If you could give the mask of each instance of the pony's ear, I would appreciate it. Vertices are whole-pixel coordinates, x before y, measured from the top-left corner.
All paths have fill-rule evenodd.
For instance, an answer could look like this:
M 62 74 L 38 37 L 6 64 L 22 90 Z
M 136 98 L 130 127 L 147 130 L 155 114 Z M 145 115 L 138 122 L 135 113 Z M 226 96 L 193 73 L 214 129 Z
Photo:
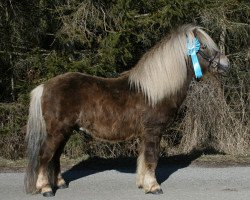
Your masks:
M 197 37 L 198 31 L 198 29 L 196 27 L 193 31 L 195 37 Z

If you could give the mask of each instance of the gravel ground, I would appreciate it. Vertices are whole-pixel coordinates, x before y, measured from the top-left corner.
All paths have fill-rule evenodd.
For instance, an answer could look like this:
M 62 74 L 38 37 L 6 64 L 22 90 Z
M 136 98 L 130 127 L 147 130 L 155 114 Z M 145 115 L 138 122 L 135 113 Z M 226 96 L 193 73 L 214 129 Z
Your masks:
M 144 194 L 142 190 L 137 189 L 135 185 L 135 165 L 130 165 L 114 167 L 115 163 L 109 167 L 105 166 L 100 162 L 93 167 L 92 165 L 79 168 L 74 168 L 67 170 L 64 174 L 65 179 L 69 182 L 69 188 L 56 191 L 56 196 L 50 199 L 61 199 L 78 200 L 82 199 L 105 200 L 130 200 L 128 199 L 139 200 L 155 199 L 174 200 L 204 200 L 208 199 L 211 200 L 215 199 L 222 200 L 245 200 L 250 199 L 250 166 L 232 167 L 202 167 L 192 166 L 170 165 L 163 163 L 158 167 L 157 174 L 158 179 L 165 194 L 159 195 Z M 41 195 L 26 195 L 23 188 L 23 181 L 24 173 L 20 172 L 6 172 L 0 174 L 0 200 L 7 200 L 40 199 L 46 199 Z

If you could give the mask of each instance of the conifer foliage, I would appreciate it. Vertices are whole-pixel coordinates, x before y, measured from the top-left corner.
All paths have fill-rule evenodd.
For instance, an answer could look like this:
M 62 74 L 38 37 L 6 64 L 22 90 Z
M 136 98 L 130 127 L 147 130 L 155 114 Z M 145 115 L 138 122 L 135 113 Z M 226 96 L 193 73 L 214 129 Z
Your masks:
M 28 101 L 28 94 L 33 87 L 54 76 L 70 71 L 76 71 L 104 77 L 115 77 L 120 73 L 130 69 L 136 64 L 140 57 L 173 28 L 183 24 L 191 23 L 204 27 L 220 47 L 228 56 L 231 62 L 231 70 L 229 76 L 222 80 L 223 97 L 232 115 L 242 127 L 249 127 L 249 79 L 250 51 L 249 47 L 250 19 L 250 3 L 246 0 L 127 0 L 39 0 L 0 0 L 0 7 L 0 118 L 1 122 L 0 127 L 0 146 L 4 146 L 11 137 L 17 137 L 13 142 L 23 139 L 21 128 L 25 125 Z M 184 133 L 187 128 L 182 123 L 175 129 L 179 139 L 184 138 L 188 140 Z M 181 111 L 179 122 L 183 119 L 186 125 L 188 120 L 184 116 L 189 116 L 192 109 L 185 109 Z M 13 157 L 14 148 L 2 150 L 0 156 Z M 242 128 L 242 140 L 246 141 L 249 136 L 249 130 Z M 176 141 L 171 137 L 166 137 L 164 145 L 173 144 L 167 140 Z M 233 152 L 220 147 L 228 145 L 220 145 L 219 151 Z M 119 147 L 125 144 L 118 144 L 115 155 L 119 154 Z M 204 97 L 203 101 L 209 101 L 209 98 Z M 183 107 L 190 105 L 188 101 Z M 182 142 L 175 142 L 175 144 L 182 144 Z M 92 147 L 96 146 L 101 147 L 93 143 Z M 198 97 L 194 94 L 194 100 Z M 131 143 L 134 149 L 135 143 Z M 24 151 L 20 146 L 20 152 Z M 234 133 L 232 137 L 236 137 Z

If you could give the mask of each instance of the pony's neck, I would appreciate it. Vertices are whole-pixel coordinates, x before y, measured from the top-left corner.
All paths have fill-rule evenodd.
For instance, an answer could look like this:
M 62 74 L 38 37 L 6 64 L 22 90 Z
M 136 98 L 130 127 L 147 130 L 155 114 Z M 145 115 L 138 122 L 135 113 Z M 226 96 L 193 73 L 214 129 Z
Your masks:
M 178 44 L 171 44 L 174 42 L 165 42 L 160 45 L 154 48 L 142 58 L 134 68 L 130 71 L 129 76 L 129 81 L 131 86 L 145 95 L 150 105 L 154 105 L 156 104 L 165 98 L 173 95 L 179 91 L 183 86 L 187 78 L 187 71 L 186 60 L 187 56 L 181 48 L 176 45 Z
M 192 80 L 193 80 L 194 76 L 194 72 L 192 68 L 192 64 L 189 58 L 187 66 L 187 76 L 185 81 L 183 85 L 180 90 L 182 91 L 180 95 L 179 93 L 179 97 L 181 101 L 181 103 L 182 103 L 186 97 L 187 93 L 189 90 L 190 85 Z

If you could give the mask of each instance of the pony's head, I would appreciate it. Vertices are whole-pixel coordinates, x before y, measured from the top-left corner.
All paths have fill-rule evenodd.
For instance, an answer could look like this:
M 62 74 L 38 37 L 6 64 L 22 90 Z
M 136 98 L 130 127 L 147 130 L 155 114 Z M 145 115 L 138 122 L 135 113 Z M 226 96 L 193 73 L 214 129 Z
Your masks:
M 215 73 L 224 74 L 228 71 L 229 67 L 229 63 L 228 59 L 225 55 L 220 52 L 217 46 L 214 42 L 208 35 L 205 31 L 198 27 L 193 27 L 192 36 L 190 37 L 194 37 L 196 41 L 196 52 L 202 72 L 205 73 L 208 71 L 212 73 Z M 192 60 L 192 55 L 191 58 Z
M 130 85 L 145 95 L 151 105 L 155 105 L 156 104 L 166 97 L 176 93 L 187 83 L 186 79 L 191 77 L 191 73 L 196 71 L 189 66 L 198 66 L 200 69 L 197 77 L 200 78 L 202 73 L 203 74 L 208 71 L 221 73 L 226 71 L 229 65 L 228 60 L 225 55 L 221 54 L 216 44 L 206 32 L 199 27 L 191 25 L 184 25 L 175 30 L 164 38 L 164 39 L 153 47 L 142 57 L 134 68 L 129 71 L 129 79 Z M 191 53 L 189 47 L 195 51 L 195 56 Z M 192 46 L 197 44 L 199 46 Z M 194 62 L 195 58 L 197 62 Z

